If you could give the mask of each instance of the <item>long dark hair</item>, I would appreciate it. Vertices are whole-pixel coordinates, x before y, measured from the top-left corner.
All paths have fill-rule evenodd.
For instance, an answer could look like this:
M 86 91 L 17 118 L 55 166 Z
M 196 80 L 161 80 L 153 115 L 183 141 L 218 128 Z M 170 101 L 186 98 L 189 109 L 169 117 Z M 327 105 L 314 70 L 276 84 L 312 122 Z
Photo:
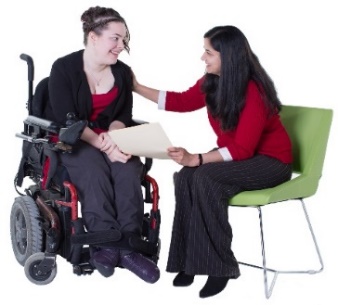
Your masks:
M 237 28 L 233 26 L 217 26 L 205 33 L 204 38 L 209 39 L 212 47 L 220 53 L 221 61 L 221 67 L 220 76 L 212 74 L 206 74 L 205 79 L 202 85 L 202 90 L 206 95 L 206 104 L 212 116 L 220 120 L 222 130 L 232 130 L 236 128 L 241 111 L 244 107 L 246 95 L 247 87 L 250 80 L 254 80 L 268 109 L 270 114 L 277 113 L 281 110 L 281 103 L 279 99 L 273 82 L 260 63 L 258 57 L 253 53 L 247 40 L 243 33 Z

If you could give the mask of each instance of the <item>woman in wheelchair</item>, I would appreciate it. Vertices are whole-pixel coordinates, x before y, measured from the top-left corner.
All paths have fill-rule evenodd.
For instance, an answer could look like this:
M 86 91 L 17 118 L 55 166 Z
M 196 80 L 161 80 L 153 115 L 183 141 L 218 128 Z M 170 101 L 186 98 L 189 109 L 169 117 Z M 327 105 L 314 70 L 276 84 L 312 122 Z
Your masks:
M 132 76 L 130 68 L 118 59 L 119 54 L 124 50 L 129 51 L 129 32 L 125 21 L 118 12 L 110 8 L 96 7 L 91 7 L 82 14 L 81 19 L 83 26 L 85 48 L 58 59 L 53 64 L 49 79 L 49 104 L 46 111 L 45 117 L 50 120 L 61 124 L 65 124 L 68 113 L 74 113 L 78 119 L 89 121 L 88 126 L 84 129 L 79 142 L 74 148 L 72 154 L 61 154 L 61 162 L 67 169 L 71 180 L 76 187 L 81 204 L 83 218 L 88 232 L 104 232 L 113 229 L 117 229 L 123 234 L 141 236 L 144 208 L 144 204 L 141 186 L 141 179 L 144 172 L 142 161 L 137 157 L 125 154 L 113 143 L 107 132 L 114 129 L 124 128 L 130 126 L 132 121 Z M 145 281 L 153 284 L 160 278 L 160 271 L 154 262 L 138 252 L 131 249 L 118 249 L 113 246 L 95 247 L 91 257 L 91 262 L 103 276 L 107 277 L 112 275 L 116 266 L 128 269 Z

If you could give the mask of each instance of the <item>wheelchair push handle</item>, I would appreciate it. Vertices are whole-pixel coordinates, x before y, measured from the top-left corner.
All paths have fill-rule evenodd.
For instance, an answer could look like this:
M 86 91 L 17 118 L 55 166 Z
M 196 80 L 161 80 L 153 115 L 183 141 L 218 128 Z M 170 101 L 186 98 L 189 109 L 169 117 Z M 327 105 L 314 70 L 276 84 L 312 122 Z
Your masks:
M 22 53 L 20 56 L 21 59 L 27 62 L 28 68 L 28 81 L 33 81 L 34 79 L 34 65 L 32 57 L 26 54 Z
M 33 96 L 33 89 L 34 71 L 34 63 L 32 57 L 26 54 L 22 53 L 19 58 L 27 62 L 28 68 L 28 100 L 26 104 L 26 107 L 28 111 L 29 116 L 30 115 L 32 114 L 31 111 L 32 107 L 31 107 Z

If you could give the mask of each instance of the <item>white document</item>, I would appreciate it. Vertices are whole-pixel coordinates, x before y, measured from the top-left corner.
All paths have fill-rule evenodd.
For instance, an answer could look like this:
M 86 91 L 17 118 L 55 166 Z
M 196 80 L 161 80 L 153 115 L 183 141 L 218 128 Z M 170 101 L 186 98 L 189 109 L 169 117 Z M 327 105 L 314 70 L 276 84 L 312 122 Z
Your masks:
M 170 159 L 167 155 L 167 148 L 173 146 L 171 142 L 162 127 L 159 123 L 147 123 L 136 126 L 121 129 L 110 131 L 109 134 L 120 150 L 127 154 L 144 157 L 162 159 Z

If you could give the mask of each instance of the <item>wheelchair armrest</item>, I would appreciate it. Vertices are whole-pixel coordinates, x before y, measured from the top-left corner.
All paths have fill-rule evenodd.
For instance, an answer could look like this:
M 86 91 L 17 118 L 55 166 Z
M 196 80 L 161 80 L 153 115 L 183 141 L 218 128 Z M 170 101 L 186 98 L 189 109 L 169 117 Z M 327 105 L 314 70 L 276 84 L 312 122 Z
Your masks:
M 59 133 L 60 127 L 57 123 L 44 119 L 35 116 L 29 115 L 31 116 L 28 116 L 24 122 L 24 123 L 28 125 L 35 126 L 42 128 L 44 130 L 57 134 Z
M 87 126 L 88 122 L 84 120 L 80 120 L 65 128 L 61 128 L 60 131 L 59 136 L 59 140 L 64 143 L 70 145 L 74 145 L 80 138 L 85 127 Z
M 21 138 L 27 141 L 37 143 L 48 143 L 48 139 L 38 136 L 36 138 L 36 134 L 40 133 L 39 129 L 40 130 L 48 131 L 56 135 L 58 135 L 59 141 L 63 143 L 71 146 L 75 144 L 79 139 L 84 129 L 87 125 L 87 121 L 82 120 L 78 121 L 71 122 L 71 125 L 64 127 L 54 122 L 34 116 L 30 115 L 25 119 L 24 124 L 32 127 L 38 130 L 35 135 L 31 136 L 24 133 L 20 134 L 16 134 L 16 136 Z

